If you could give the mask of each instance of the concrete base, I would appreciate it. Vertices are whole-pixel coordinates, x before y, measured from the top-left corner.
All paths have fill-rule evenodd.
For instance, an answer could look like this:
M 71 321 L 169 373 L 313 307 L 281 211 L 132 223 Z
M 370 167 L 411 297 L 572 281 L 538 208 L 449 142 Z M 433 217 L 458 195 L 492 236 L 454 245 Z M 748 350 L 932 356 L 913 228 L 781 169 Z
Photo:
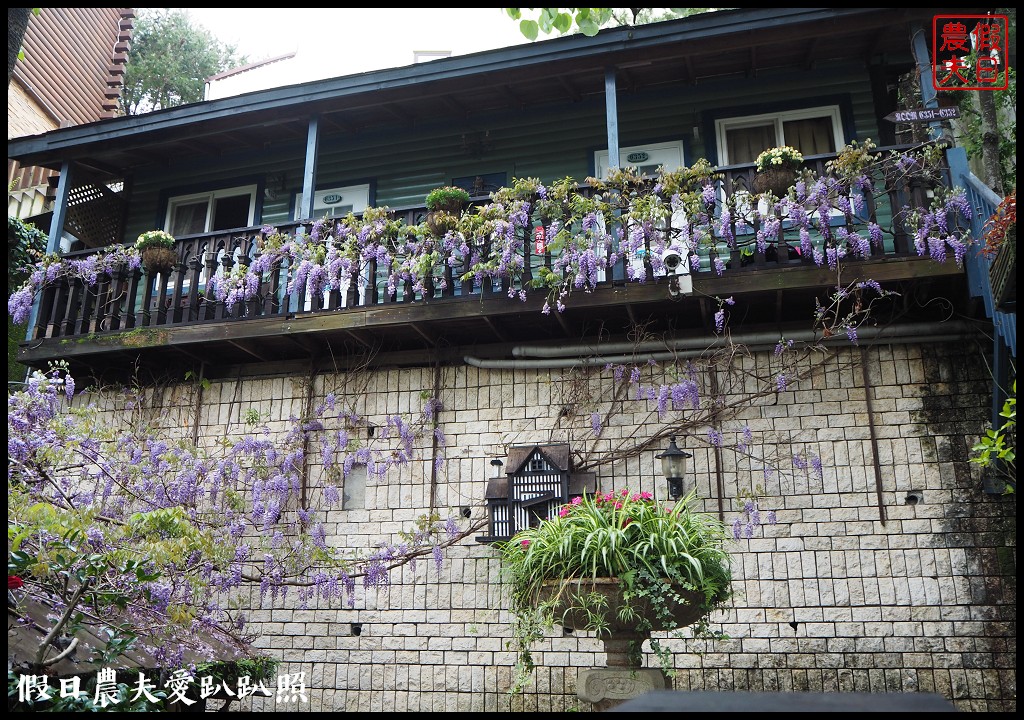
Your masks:
M 669 680 L 662 671 L 650 669 L 612 668 L 593 668 L 579 671 L 577 685 L 577 695 L 580 699 L 594 704 L 594 710 L 599 711 L 607 710 L 618 705 L 626 700 L 638 697 L 653 690 L 665 690 L 670 688 Z

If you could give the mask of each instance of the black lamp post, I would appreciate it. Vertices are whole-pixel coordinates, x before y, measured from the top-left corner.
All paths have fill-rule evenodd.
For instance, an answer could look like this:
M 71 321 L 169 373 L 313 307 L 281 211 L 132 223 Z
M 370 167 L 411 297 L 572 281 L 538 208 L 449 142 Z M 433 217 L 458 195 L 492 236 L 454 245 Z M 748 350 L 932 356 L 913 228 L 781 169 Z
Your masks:
M 655 458 L 662 460 L 662 471 L 668 481 L 669 495 L 672 500 L 678 500 L 684 493 L 684 479 L 687 459 L 693 456 L 676 446 L 676 436 L 671 436 L 669 447 Z

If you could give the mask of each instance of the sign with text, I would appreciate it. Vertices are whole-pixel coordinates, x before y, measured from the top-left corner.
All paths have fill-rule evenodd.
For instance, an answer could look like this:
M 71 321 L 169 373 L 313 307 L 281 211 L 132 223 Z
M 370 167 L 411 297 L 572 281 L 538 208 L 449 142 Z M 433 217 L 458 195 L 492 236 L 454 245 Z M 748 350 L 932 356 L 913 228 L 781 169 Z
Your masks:
M 1008 57 L 1008 19 L 1006 15 L 936 15 L 933 19 L 933 85 L 936 90 L 1006 90 L 1009 84 Z
M 930 122 L 943 120 L 960 117 L 960 110 L 956 107 L 945 107 L 941 108 L 917 108 L 894 111 L 885 116 L 886 120 L 896 123 L 907 123 Z

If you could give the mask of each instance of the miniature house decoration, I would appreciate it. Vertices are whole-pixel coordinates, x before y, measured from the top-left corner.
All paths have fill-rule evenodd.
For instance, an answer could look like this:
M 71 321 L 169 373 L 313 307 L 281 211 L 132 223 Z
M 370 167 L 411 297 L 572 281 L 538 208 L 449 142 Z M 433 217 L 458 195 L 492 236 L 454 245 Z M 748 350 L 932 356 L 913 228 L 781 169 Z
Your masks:
M 594 492 L 596 488 L 595 473 L 573 473 L 571 467 L 571 452 L 568 444 L 510 446 L 506 461 L 495 460 L 491 463 L 497 470 L 496 476 L 489 479 L 485 496 L 489 518 L 489 535 L 476 538 L 480 543 L 507 540 L 524 528 L 538 525 L 541 521 L 555 514 L 560 506 L 579 496 Z

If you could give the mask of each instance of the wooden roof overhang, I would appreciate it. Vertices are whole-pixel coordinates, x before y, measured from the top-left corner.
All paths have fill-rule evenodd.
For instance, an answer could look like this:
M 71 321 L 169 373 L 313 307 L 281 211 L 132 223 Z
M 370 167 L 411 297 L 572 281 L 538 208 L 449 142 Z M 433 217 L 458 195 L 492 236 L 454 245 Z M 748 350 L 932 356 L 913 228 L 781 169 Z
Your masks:
M 936 9 L 866 8 L 845 9 L 785 8 L 728 10 L 643 26 L 606 29 L 593 38 L 576 35 L 414 65 L 288 86 L 63 129 L 9 141 L 9 157 L 20 162 L 57 169 L 67 160 L 116 175 L 126 175 L 134 168 L 155 163 L 182 162 L 197 156 L 215 157 L 224 152 L 305 140 L 310 117 L 319 116 L 324 133 L 357 133 L 369 128 L 414 126 L 456 117 L 463 119 L 532 106 L 575 102 L 605 95 L 605 69 L 615 68 L 620 92 L 724 80 L 731 76 L 751 76 L 774 67 L 803 72 L 819 63 L 855 59 L 870 63 L 897 56 L 908 63 L 911 25 L 928 28 Z

